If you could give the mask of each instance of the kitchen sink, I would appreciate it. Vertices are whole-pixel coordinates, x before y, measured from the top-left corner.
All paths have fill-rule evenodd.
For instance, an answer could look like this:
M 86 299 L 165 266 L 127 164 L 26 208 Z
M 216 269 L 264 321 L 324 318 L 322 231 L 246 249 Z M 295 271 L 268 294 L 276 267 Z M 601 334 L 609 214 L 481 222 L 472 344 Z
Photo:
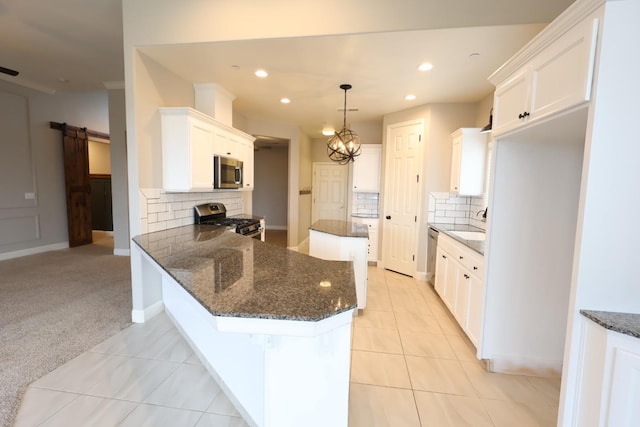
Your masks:
M 484 232 L 468 231 L 450 231 L 449 233 L 460 238 L 465 240 L 469 240 L 484 241 L 485 239 L 486 234 Z

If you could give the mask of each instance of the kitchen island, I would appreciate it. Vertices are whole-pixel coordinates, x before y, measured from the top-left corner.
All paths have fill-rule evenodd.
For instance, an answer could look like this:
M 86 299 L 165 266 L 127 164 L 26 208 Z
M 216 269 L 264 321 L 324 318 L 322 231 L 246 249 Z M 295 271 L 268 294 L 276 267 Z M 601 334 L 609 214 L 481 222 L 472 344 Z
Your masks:
M 357 299 L 358 310 L 362 310 L 366 307 L 368 242 L 368 225 L 340 220 L 319 220 L 312 224 L 309 230 L 309 252 L 311 256 L 327 260 L 353 261 Z
M 146 293 L 159 295 L 164 309 L 248 423 L 257 426 L 347 426 L 350 359 L 351 322 L 356 300 L 353 269 L 350 262 L 326 261 L 271 245 L 230 232 L 223 226 L 192 225 L 136 236 L 134 240 L 143 260 L 143 282 L 150 287 L 162 285 L 158 291 Z

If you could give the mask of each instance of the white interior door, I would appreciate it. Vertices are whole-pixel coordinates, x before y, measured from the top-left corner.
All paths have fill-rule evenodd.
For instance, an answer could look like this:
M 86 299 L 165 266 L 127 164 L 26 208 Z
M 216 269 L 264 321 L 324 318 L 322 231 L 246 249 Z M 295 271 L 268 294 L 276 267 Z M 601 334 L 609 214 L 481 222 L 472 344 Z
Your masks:
M 317 221 L 323 219 L 346 220 L 347 185 L 348 169 L 348 165 L 340 165 L 336 163 L 329 163 L 313 162 L 313 175 L 312 194 L 313 198 L 312 219 L 312 224 Z
M 414 277 L 416 269 L 415 256 L 417 251 L 416 236 L 418 235 L 417 222 L 419 201 L 420 175 L 422 168 L 422 148 L 421 135 L 423 131 L 423 122 L 410 122 L 389 126 L 387 134 L 387 142 L 385 151 L 386 159 L 383 231 L 383 254 L 382 261 L 385 268 Z

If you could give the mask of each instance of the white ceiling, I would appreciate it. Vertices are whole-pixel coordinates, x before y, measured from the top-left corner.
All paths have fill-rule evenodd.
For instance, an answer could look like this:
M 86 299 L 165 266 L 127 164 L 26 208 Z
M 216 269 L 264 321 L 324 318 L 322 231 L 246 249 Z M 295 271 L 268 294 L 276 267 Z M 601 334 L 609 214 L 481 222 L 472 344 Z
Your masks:
M 233 109 L 244 116 L 295 122 L 314 138 L 325 124 L 341 128 L 344 91 L 338 85 L 349 82 L 354 88 L 348 92 L 348 108 L 358 108 L 357 112 L 347 112 L 347 123 L 381 119 L 381 115 L 428 103 L 449 102 L 478 102 L 494 89 L 486 80 L 490 74 L 545 26 L 534 22 L 551 22 L 572 0 L 508 0 L 483 0 L 483 10 L 501 12 L 476 19 L 459 7 L 467 0 L 446 1 L 447 7 L 459 8 L 460 26 L 448 21 L 449 28 L 335 36 L 221 42 L 209 44 L 166 46 L 140 49 L 143 53 L 188 81 L 217 83 L 237 96 Z M 0 3 L 0 65 L 20 71 L 19 77 L 0 76 L 4 80 L 46 92 L 104 89 L 105 83 L 123 81 L 121 0 L 21 0 Z M 429 11 L 429 7 L 443 9 L 443 1 L 421 0 L 416 7 Z M 423 61 L 434 63 L 434 70 L 419 73 L 417 66 Z M 252 74 L 258 67 L 269 71 L 267 79 L 258 79 Z M 292 99 L 288 106 L 278 102 L 283 96 Z M 410 102 L 403 99 L 413 93 L 417 98 Z

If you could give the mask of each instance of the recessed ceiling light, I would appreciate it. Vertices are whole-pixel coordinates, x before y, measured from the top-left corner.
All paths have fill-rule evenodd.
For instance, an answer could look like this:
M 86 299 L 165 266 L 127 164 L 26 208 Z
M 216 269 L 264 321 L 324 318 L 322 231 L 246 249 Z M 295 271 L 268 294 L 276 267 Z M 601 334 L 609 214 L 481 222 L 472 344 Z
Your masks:
M 408 94 L 410 95 L 405 96 L 405 100 L 410 101 L 415 100 L 416 98 L 416 96 L 412 94 Z
M 428 71 L 432 69 L 433 69 L 433 64 L 429 63 L 423 63 L 418 67 L 419 71 Z
M 323 128 L 322 133 L 325 136 L 331 136 L 335 134 L 335 130 L 332 128 L 325 127 L 327 128 Z
M 474 59 L 479 57 L 480 55 L 480 53 L 476 52 L 474 52 L 469 55 L 470 60 L 471 59 Z
M 264 78 L 268 76 L 268 74 L 265 70 L 261 69 L 255 71 L 255 75 L 260 78 Z
M 285 97 L 281 99 L 280 102 L 284 104 L 288 104 L 292 101 L 288 98 Z

